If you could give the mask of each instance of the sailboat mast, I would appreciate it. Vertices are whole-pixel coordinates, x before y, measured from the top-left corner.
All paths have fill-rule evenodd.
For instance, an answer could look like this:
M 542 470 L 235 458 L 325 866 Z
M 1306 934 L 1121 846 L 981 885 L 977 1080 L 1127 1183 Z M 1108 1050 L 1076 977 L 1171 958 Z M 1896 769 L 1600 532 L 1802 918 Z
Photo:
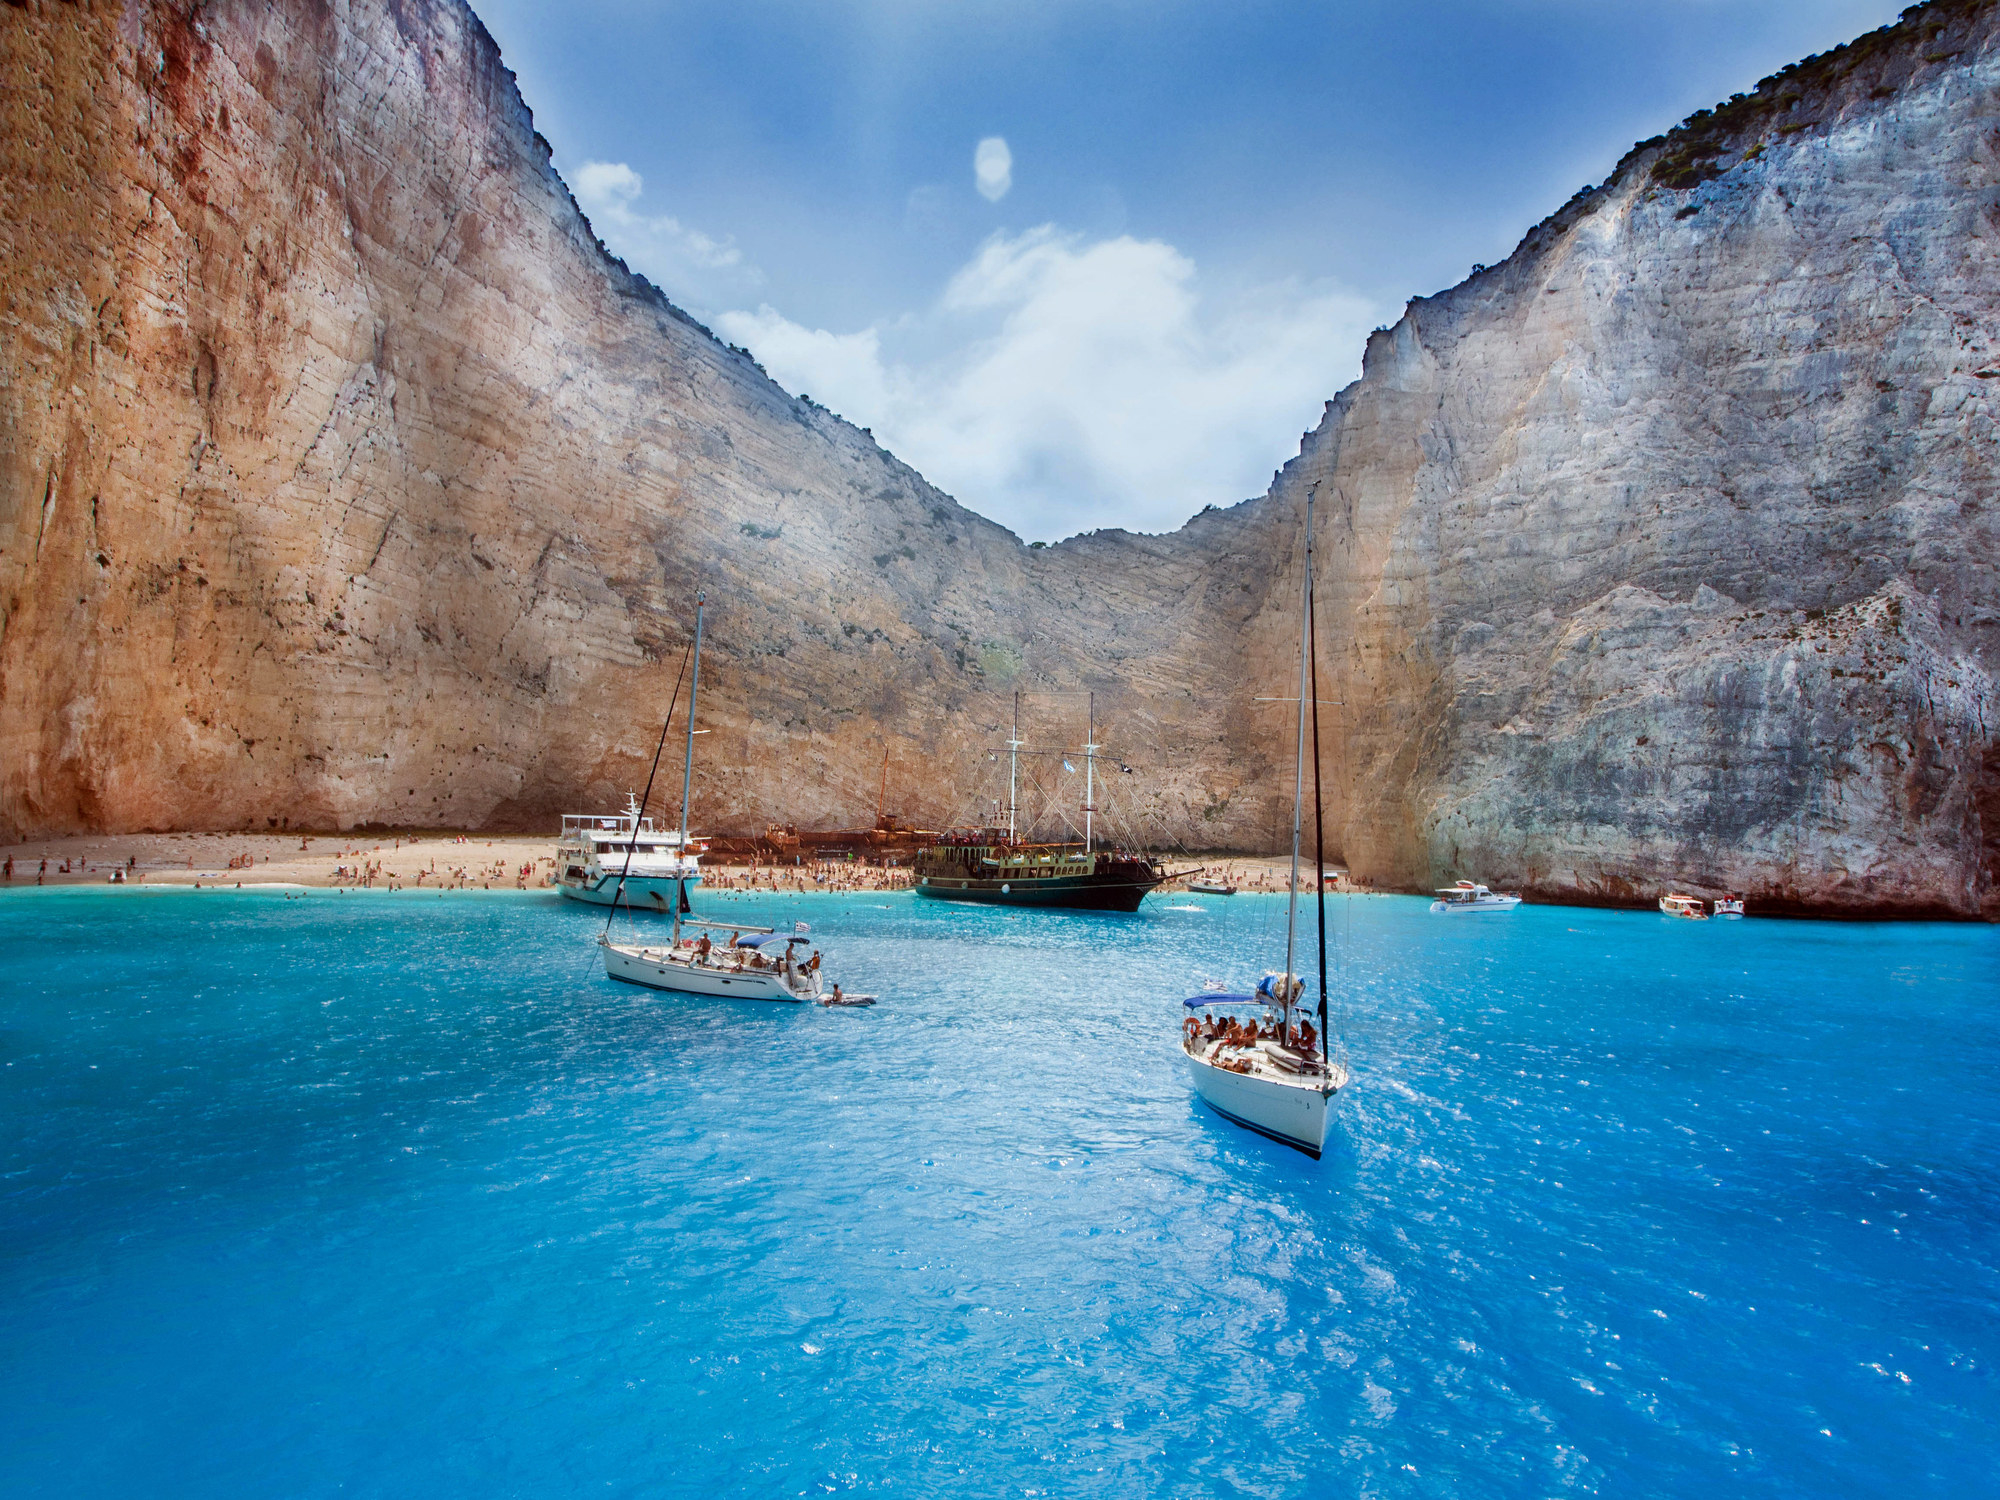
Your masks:
M 672 937 L 677 946 L 681 925 L 681 910 L 686 904 L 686 863 L 688 843 L 694 722 L 698 691 L 700 650 L 702 641 L 705 594 L 698 592 L 690 687 L 690 706 L 688 712 L 679 844 L 677 854 L 679 874 Z
M 1010 753 L 1010 775 L 1008 809 L 1008 832 L 1010 845 L 1016 838 L 1016 794 L 1018 749 L 1021 743 L 1018 734 L 1019 700 L 1020 694 L 1017 689 L 1014 694 L 1013 720 L 1009 743 Z
M 640 824 L 649 801 L 670 728 L 672 711 L 677 703 L 679 688 L 686 675 L 689 658 L 685 653 L 651 764 L 644 794 L 638 801 L 632 815 L 632 837 L 627 841 L 624 866 L 611 905 L 611 912 L 607 917 L 605 936 L 607 937 L 618 906 L 622 903 L 625 885 L 629 877 Z
M 1308 588 L 1307 631 L 1312 644 L 1310 680 L 1313 700 L 1312 727 L 1314 778 L 1316 894 L 1319 958 L 1319 1012 L 1322 1055 L 1330 1059 L 1331 1051 L 1328 1036 L 1328 975 L 1325 902 L 1324 819 L 1322 796 L 1322 767 L 1319 730 L 1316 637 L 1314 614 L 1315 594 Z
M 1294 972 L 1298 884 L 1301 842 L 1306 715 L 1309 692 L 1310 613 L 1312 590 L 1312 517 L 1313 495 L 1309 488 L 1305 508 L 1305 546 L 1301 606 L 1301 639 L 1293 832 L 1288 901 L 1284 1020 L 1286 1037 L 1290 1034 L 1291 989 Z
M 1086 819 L 1086 854 L 1093 851 L 1094 779 L 1094 753 L 1097 747 L 1094 735 L 1094 691 L 1089 696 L 1089 711 L 1086 746 L 1086 800 L 1084 808 Z

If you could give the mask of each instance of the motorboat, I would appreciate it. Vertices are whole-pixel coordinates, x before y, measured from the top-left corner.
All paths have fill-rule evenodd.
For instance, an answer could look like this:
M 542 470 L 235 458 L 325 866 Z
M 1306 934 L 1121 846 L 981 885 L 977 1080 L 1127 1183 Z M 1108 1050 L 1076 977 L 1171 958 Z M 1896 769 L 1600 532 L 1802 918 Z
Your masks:
M 608 906 L 616 900 L 639 909 L 668 911 L 683 883 L 691 885 L 700 882 L 699 861 L 703 846 L 680 832 L 656 829 L 636 797 L 629 797 L 625 813 L 609 816 L 564 814 L 556 858 L 556 881 L 563 897 Z
M 1658 901 L 1659 910 L 1667 916 L 1696 920 L 1707 920 L 1708 913 L 1701 898 L 1678 893 L 1670 893 L 1661 896 Z
M 1438 889 L 1430 911 L 1442 914 L 1472 914 L 1506 912 L 1521 904 L 1522 899 L 1517 893 L 1494 892 L 1483 884 L 1461 879 L 1450 887 Z
M 1234 1123 L 1318 1158 L 1323 1152 L 1332 1100 L 1349 1079 L 1348 1067 L 1333 1055 L 1329 1042 L 1323 829 L 1320 804 L 1316 657 L 1313 648 L 1313 499 L 1309 490 L 1305 504 L 1301 636 L 1293 836 L 1283 971 L 1267 973 L 1251 993 L 1205 992 L 1183 1000 L 1182 1051 L 1195 1093 L 1212 1109 Z M 1319 953 L 1318 1030 L 1309 1021 L 1297 953 L 1302 818 L 1305 781 L 1307 708 L 1312 705 L 1314 792 L 1320 843 L 1315 852 Z
M 1727 894 L 1713 900 L 1711 904 L 1714 916 L 1740 918 L 1745 915 L 1745 900 L 1741 895 Z
M 1232 896 L 1237 893 L 1237 887 L 1222 880 L 1205 877 L 1189 881 L 1188 890 L 1192 893 L 1228 896 Z
M 821 999 L 820 955 L 802 956 L 798 950 L 809 944 L 809 928 L 801 921 L 788 936 L 777 936 L 774 929 L 700 919 L 691 912 L 687 894 L 688 876 L 675 877 L 673 898 L 665 904 L 674 919 L 667 943 L 614 943 L 609 932 L 619 907 L 628 905 L 615 887 L 611 895 L 612 914 L 598 940 L 608 977 L 656 989 L 723 998 L 801 1003 Z M 694 636 L 688 653 L 692 666 L 679 836 L 674 848 L 685 851 L 689 844 L 687 828 L 703 625 L 703 599 L 698 594 Z M 679 689 L 677 681 L 644 795 L 630 814 L 634 833 L 645 826 L 644 809 L 665 743 Z M 732 935 L 717 945 L 710 933 L 726 930 Z M 695 929 L 697 937 L 684 937 L 685 929 Z

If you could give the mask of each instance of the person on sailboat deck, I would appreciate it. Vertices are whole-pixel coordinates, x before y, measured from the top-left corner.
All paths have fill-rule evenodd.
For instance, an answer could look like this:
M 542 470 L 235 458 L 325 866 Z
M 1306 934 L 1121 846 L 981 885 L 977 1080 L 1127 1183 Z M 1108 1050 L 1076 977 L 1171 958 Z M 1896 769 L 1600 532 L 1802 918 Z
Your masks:
M 702 962 L 706 962 L 712 950 L 712 942 L 705 932 L 699 937 L 694 946 L 698 957 Z

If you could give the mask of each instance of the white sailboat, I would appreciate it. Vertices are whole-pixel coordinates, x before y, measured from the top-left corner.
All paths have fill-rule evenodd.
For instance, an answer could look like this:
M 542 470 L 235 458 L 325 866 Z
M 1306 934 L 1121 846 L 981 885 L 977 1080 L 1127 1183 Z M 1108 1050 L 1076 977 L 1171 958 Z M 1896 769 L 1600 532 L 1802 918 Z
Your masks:
M 628 945 L 602 940 L 608 977 L 659 989 L 726 998 L 802 1003 L 821 999 L 821 982 L 816 958 L 802 958 L 795 950 L 810 943 L 804 923 L 794 934 L 778 937 L 770 929 L 688 920 L 676 924 L 701 930 L 699 938 L 683 942 L 677 929 L 674 939 L 666 945 Z M 708 937 L 709 932 L 726 927 L 734 936 L 719 944 Z
M 809 945 L 809 927 L 798 922 L 792 934 L 780 937 L 770 928 L 701 920 L 692 916 L 687 897 L 688 875 L 676 881 L 671 938 L 666 944 L 622 944 L 609 939 L 610 919 L 599 938 L 608 977 L 656 989 L 727 998 L 801 1003 L 821 999 L 820 955 L 803 956 L 798 950 Z M 704 598 L 698 594 L 695 634 L 691 650 L 692 669 L 678 849 L 687 849 L 695 707 L 698 691 Z M 725 930 L 732 935 L 720 945 L 708 934 Z M 614 918 L 625 876 L 612 896 Z M 635 822 L 643 816 L 644 798 L 633 814 Z M 627 842 L 625 857 L 629 869 L 633 847 Z M 684 929 L 695 929 L 696 937 L 683 937 Z M 653 775 L 649 775 L 646 798 L 650 797 Z M 656 775 L 660 750 L 656 750 L 654 769 Z M 667 730 L 663 724 L 661 751 Z
M 1320 811 L 1316 657 L 1313 647 L 1312 495 L 1306 499 L 1305 553 L 1293 839 L 1284 972 L 1266 974 L 1252 994 L 1203 993 L 1186 999 L 1182 1048 L 1193 1086 L 1205 1103 L 1232 1121 L 1319 1158 L 1323 1150 L 1331 1101 L 1348 1080 L 1348 1069 L 1332 1056 L 1328 1036 L 1323 831 L 1316 836 L 1319 956 L 1319 1030 L 1296 1012 L 1305 986 L 1295 970 L 1307 704 L 1312 703 L 1316 826 L 1324 828 Z

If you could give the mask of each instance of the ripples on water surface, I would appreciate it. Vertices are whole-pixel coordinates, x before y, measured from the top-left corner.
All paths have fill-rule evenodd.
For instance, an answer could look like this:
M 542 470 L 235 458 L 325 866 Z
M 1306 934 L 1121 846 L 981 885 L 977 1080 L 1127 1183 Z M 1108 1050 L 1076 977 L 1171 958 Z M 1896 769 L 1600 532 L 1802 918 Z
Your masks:
M 1207 979 L 1253 980 L 1268 961 L 1275 899 L 1152 902 L 1140 917 L 1008 913 L 885 897 L 707 898 L 729 912 L 811 920 L 842 983 L 885 995 L 874 1011 L 799 1009 L 659 996 L 606 982 L 588 943 L 593 915 L 548 897 L 40 891 L 0 900 L 0 1488 L 13 1495 L 493 1495 L 895 1492 L 912 1495 L 1966 1495 L 1990 1485 L 2000 1451 L 2000 935 L 1990 928 L 1710 922 L 1540 907 L 1493 919 L 1435 919 L 1414 899 L 1335 901 L 1355 1078 L 1321 1163 L 1233 1128 L 1193 1101 L 1174 1043 L 1179 997 Z

